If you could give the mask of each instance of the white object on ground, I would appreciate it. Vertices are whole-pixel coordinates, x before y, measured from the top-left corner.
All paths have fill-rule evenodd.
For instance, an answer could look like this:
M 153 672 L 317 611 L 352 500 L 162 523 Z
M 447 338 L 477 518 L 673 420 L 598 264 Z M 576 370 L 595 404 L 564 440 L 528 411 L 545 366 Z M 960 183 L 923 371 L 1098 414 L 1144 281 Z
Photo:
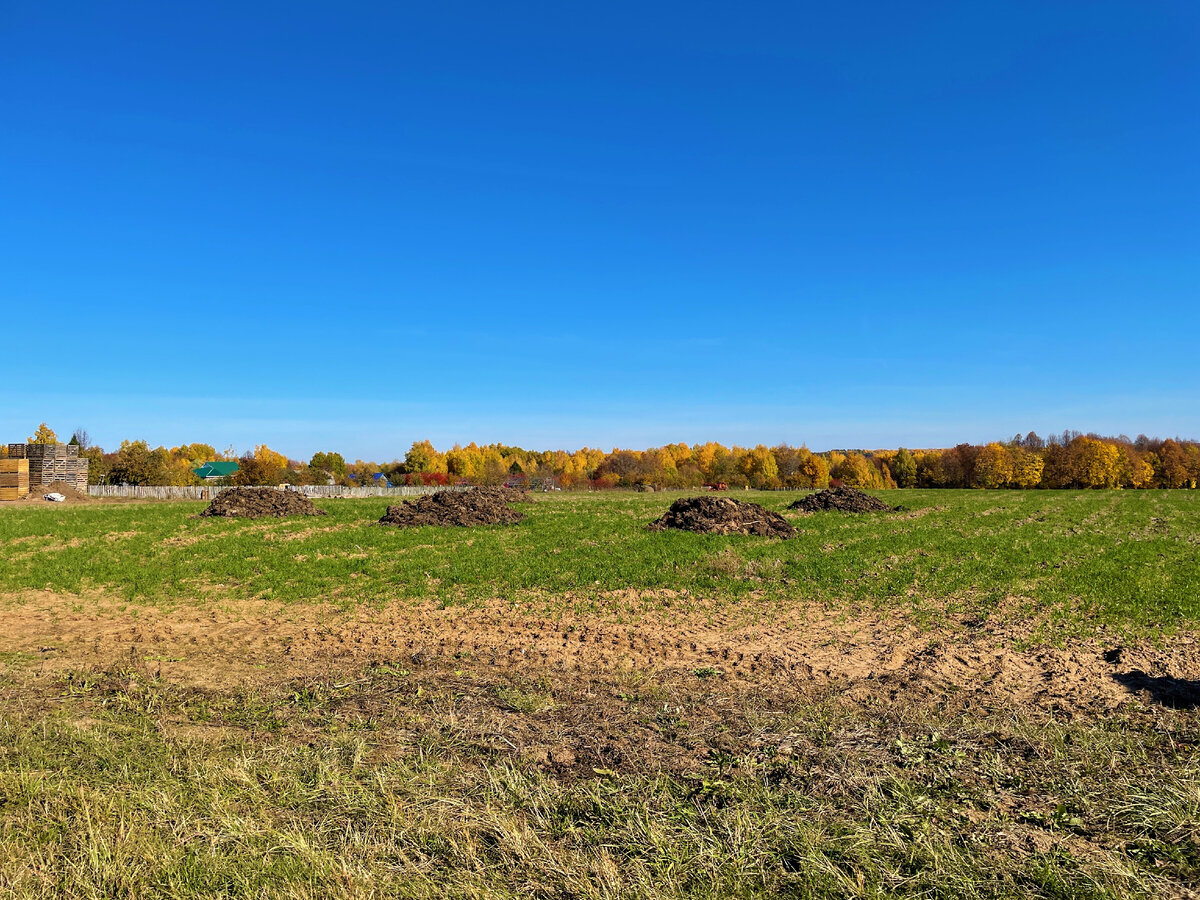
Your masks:
M 55 502 L 65 502 L 66 497 L 60 493 L 55 492 L 51 492 L 43 495 L 43 498 L 48 501 Z

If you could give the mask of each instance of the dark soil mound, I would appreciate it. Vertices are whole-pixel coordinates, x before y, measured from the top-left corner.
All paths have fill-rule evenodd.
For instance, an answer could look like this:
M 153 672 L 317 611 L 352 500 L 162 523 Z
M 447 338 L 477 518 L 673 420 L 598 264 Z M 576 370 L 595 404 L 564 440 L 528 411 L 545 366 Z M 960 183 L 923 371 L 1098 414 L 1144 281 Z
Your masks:
M 523 514 L 508 504 L 525 499 L 522 492 L 506 487 L 477 487 L 462 491 L 441 491 L 388 507 L 384 516 L 379 520 L 380 524 L 398 527 L 447 526 L 466 527 L 480 525 L 511 524 L 521 521 Z
M 243 518 L 309 516 L 326 515 L 325 511 L 316 508 L 308 497 L 298 492 L 267 487 L 235 487 L 221 491 L 200 515 L 204 517 L 236 517 Z
M 724 497 L 701 496 L 689 498 L 682 498 L 674 502 L 666 514 L 647 526 L 652 530 L 678 529 L 698 533 L 741 534 L 787 538 L 795 535 L 795 528 L 780 515 L 755 504 Z
M 816 492 L 804 497 L 790 505 L 788 509 L 799 510 L 807 512 L 826 511 L 836 511 L 856 513 L 883 511 L 895 511 L 901 508 L 891 506 L 881 500 L 858 489 L 847 487 L 839 487 Z

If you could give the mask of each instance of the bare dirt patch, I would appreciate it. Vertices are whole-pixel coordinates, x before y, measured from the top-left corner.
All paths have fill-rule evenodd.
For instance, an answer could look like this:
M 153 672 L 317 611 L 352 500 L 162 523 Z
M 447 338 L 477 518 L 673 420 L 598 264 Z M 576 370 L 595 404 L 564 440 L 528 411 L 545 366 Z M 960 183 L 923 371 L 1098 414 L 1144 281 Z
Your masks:
M 818 607 L 784 608 L 765 601 L 755 614 L 740 608 L 718 609 L 678 596 L 670 607 L 621 620 L 589 612 L 549 616 L 499 601 L 483 608 L 442 607 L 430 602 L 341 611 L 333 608 L 245 602 L 221 608 L 166 610 L 113 603 L 102 597 L 70 598 L 39 591 L 16 598 L 0 608 L 0 627 L 9 650 L 37 660 L 40 669 L 102 668 L 133 661 L 166 678 L 202 685 L 247 684 L 383 664 L 412 671 L 493 673 L 531 678 L 657 676 L 716 679 L 729 691 L 759 690 L 771 684 L 835 688 L 844 698 L 868 704 L 904 700 L 963 706 L 1000 703 L 1080 714 L 1100 714 L 1136 700 L 1183 709 L 1200 701 L 1200 633 L 1183 632 L 1162 646 L 1141 643 L 1113 646 L 1098 638 L 1069 639 L 1061 646 L 1022 647 L 1036 627 L 1027 621 L 981 622 L 961 616 L 934 630 L 920 629 L 902 614 L 837 615 Z
M 402 528 L 432 526 L 468 527 L 482 525 L 515 524 L 523 519 L 524 515 L 509 504 L 525 499 L 520 492 L 505 487 L 477 487 L 462 491 L 441 491 L 388 507 L 379 524 Z
M 795 528 L 780 515 L 759 505 L 724 497 L 701 496 L 676 500 L 664 515 L 647 526 L 651 530 L 658 531 L 675 529 L 704 534 L 739 534 L 786 538 L 795 535 Z
M 74 503 L 91 502 L 92 498 L 87 494 L 78 490 L 74 485 L 61 481 L 55 481 L 50 484 L 31 486 L 31 493 L 17 502 L 30 503 L 28 502 L 44 503 L 49 502 L 44 499 L 46 494 L 55 493 L 61 494 L 66 500 L 60 502 Z
M 203 517 L 251 518 L 305 516 L 324 516 L 326 511 L 318 509 L 308 497 L 298 492 L 265 487 L 238 487 L 225 490 L 217 495 L 206 509 L 198 515 Z
M 894 507 L 875 497 L 857 489 L 848 487 L 838 487 L 824 490 L 808 495 L 789 505 L 788 509 L 806 512 L 833 511 L 852 513 L 860 513 L 882 511 L 899 511 L 902 507 Z

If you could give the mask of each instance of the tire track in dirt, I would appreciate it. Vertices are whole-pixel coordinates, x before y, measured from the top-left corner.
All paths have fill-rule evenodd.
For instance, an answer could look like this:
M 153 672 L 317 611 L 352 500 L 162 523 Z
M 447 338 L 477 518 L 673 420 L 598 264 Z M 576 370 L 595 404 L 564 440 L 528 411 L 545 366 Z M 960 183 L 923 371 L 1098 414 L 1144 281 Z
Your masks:
M 605 674 L 635 672 L 717 676 L 751 685 L 775 680 L 838 685 L 853 697 L 890 699 L 976 696 L 1045 707 L 1103 710 L 1128 702 L 1137 690 L 1154 688 L 1153 679 L 1177 680 L 1186 687 L 1200 670 L 1200 642 L 1196 633 L 1181 633 L 1166 647 L 1139 645 L 1115 648 L 1099 639 L 1067 639 L 1061 647 L 1018 647 L 1033 634 L 1034 624 L 948 617 L 943 628 L 921 629 L 901 615 L 836 615 L 819 608 L 779 611 L 754 622 L 739 610 L 648 613 L 628 622 L 605 621 L 601 616 L 569 615 L 553 618 L 516 611 L 500 602 L 481 609 L 442 608 L 434 604 L 392 604 L 385 608 L 344 612 L 333 609 L 242 604 L 219 610 L 138 608 L 40 593 L 0 608 L 0 633 L 7 635 L 6 650 L 22 653 L 48 671 L 136 663 L 166 677 L 203 684 L 240 683 L 381 663 L 409 668 L 540 673 Z

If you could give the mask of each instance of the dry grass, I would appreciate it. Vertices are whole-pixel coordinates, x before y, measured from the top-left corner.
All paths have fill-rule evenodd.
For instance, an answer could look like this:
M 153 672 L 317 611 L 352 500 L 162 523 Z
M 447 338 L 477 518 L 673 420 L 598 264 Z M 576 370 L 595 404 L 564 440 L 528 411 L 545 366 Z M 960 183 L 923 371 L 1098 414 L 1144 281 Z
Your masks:
M 848 702 L 835 691 L 799 692 L 776 686 L 734 696 L 720 673 L 673 678 L 632 673 L 619 678 L 570 681 L 378 666 L 323 679 L 271 683 L 253 690 L 215 691 L 170 684 L 140 667 L 55 678 L 9 675 L 0 730 L 0 885 L 11 897 L 646 897 L 1184 897 L 1200 872 L 1200 719 L 1195 712 L 1132 707 L 1108 719 L 1066 721 L 1031 710 Z

